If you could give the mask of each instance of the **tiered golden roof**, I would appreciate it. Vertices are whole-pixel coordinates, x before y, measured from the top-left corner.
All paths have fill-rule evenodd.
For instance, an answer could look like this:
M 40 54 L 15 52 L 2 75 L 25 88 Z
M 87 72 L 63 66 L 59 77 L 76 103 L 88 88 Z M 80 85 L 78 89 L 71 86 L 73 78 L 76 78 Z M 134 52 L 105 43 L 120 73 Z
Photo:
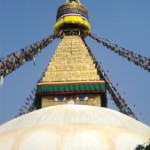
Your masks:
M 95 67 L 95 65 L 84 43 L 80 37 L 78 36 L 73 35 L 71 36 L 65 36 L 62 40 L 57 49 L 51 61 L 48 66 L 43 78 L 43 82 L 50 81 L 50 82 L 57 81 L 95 81 L 99 80 L 99 76 Z

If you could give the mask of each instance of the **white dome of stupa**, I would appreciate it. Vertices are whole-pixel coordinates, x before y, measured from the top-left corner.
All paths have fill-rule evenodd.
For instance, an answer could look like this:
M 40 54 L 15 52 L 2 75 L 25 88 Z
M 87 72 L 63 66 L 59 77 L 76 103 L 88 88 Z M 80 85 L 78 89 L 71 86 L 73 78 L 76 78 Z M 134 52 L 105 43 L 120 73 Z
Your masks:
M 138 121 L 120 113 L 116 111 L 105 108 L 101 108 L 92 106 L 72 105 L 61 105 L 59 106 L 53 106 L 38 110 L 20 117 L 12 120 L 0 126 L 0 150 L 134 150 L 138 144 L 142 144 L 148 141 L 150 137 L 150 127 L 149 127 Z

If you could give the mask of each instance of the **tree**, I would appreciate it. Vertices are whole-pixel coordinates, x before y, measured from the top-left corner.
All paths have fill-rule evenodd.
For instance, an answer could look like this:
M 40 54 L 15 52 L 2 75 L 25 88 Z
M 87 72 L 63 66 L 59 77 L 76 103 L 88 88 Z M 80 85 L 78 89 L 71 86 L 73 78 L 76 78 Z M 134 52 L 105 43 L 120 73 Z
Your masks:
M 139 145 L 134 149 L 137 150 L 150 150 L 150 140 L 149 138 L 149 142 L 145 143 L 141 145 Z

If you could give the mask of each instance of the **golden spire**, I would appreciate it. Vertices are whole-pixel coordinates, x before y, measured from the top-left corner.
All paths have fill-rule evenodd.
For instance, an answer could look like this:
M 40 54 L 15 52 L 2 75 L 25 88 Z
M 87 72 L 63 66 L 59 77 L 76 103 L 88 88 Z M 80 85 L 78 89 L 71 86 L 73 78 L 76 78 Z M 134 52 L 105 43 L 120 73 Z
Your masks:
M 88 19 L 88 12 L 86 8 L 82 5 L 81 6 L 80 0 L 66 0 L 66 4 L 63 5 L 58 8 L 57 13 L 56 19 L 56 23 L 54 27 L 54 32 L 56 33 L 67 28 L 68 29 L 69 27 L 72 31 L 73 28 L 83 29 L 82 30 L 86 31 L 86 33 L 90 31 L 90 25 Z
M 37 109 L 49 106 L 65 104 L 76 104 L 98 106 L 100 106 L 107 107 L 106 90 L 105 82 L 99 78 L 100 76 L 97 70 L 97 66 L 91 55 L 89 50 L 84 42 L 83 37 L 84 39 L 89 31 L 90 33 L 90 25 L 88 19 L 88 10 L 82 5 L 81 5 L 79 0 L 66 0 L 66 3 L 59 7 L 57 11 L 56 22 L 54 28 L 54 32 L 56 33 L 61 31 L 62 35 L 62 39 L 59 45 L 42 78 L 42 82 L 37 84 L 37 89 L 35 101 L 35 105 Z

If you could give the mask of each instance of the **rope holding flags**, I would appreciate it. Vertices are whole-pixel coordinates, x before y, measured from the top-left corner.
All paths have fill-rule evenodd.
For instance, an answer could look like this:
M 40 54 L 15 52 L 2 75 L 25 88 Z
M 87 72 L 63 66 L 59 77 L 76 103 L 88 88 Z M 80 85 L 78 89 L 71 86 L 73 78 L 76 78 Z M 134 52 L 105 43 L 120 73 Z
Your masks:
M 101 66 L 96 60 L 96 59 L 92 53 L 90 48 L 87 45 L 85 41 L 84 42 L 89 52 L 92 57 L 94 62 L 96 65 L 97 70 L 99 75 L 100 75 L 101 79 L 103 79 L 105 81 L 106 85 L 106 87 L 108 91 L 116 105 L 122 113 L 132 117 L 133 118 L 137 119 L 138 121 L 138 119 L 129 107 L 125 101 L 121 96 L 115 87 L 110 80 L 107 75 L 101 67 Z
M 24 105 L 20 108 L 18 114 L 14 117 L 16 118 L 23 115 L 33 111 L 36 110 L 35 106 L 34 105 L 34 101 L 37 88 L 38 87 L 34 87 L 31 91 L 31 92 L 25 102 Z M 48 69 L 46 68 L 42 74 L 40 78 L 37 82 L 37 83 L 40 82 L 41 82 L 44 72 Z
M 58 33 L 54 34 L 45 38 L 44 39 L 33 44 L 25 48 L 21 49 L 20 50 L 10 54 L 5 57 L 1 57 L 0 60 L 0 76 L 3 77 L 4 77 L 10 74 L 18 68 L 24 64 L 29 61 L 33 61 L 34 66 L 35 64 L 35 55 L 37 55 L 39 53 L 55 39 L 60 37 L 61 33 Z
M 102 38 L 99 36 L 97 36 L 91 33 L 89 33 L 89 36 L 93 39 L 97 41 L 98 43 L 104 45 L 102 46 L 108 47 L 106 48 L 116 53 L 120 56 L 122 56 L 122 57 L 127 59 L 129 61 L 134 63 L 135 65 L 140 67 L 149 72 L 150 72 L 150 58 L 145 57 L 140 55 L 141 54 L 135 54 L 137 53 L 128 50 L 119 46 L 118 45 L 113 43 L 106 39 Z
M 35 109 L 33 105 L 34 97 L 36 92 L 36 88 L 32 88 L 34 89 L 32 90 L 30 95 L 29 96 L 26 100 L 26 101 L 23 106 L 19 109 L 19 111 L 15 117 L 16 118 L 29 112 L 34 111 L 34 109 Z

